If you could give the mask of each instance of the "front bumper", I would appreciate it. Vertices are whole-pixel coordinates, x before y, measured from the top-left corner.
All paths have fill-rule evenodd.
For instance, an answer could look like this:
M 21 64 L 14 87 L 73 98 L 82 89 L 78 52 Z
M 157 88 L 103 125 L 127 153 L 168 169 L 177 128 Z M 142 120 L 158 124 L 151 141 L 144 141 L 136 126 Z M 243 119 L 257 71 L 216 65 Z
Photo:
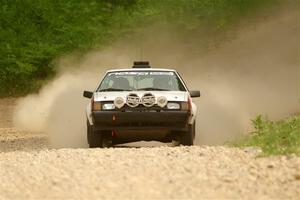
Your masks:
M 159 111 L 161 112 L 153 111 L 155 112 L 145 111 L 142 112 L 138 111 L 125 112 L 117 111 L 97 111 L 92 113 L 92 117 L 95 130 L 161 130 L 180 131 L 188 129 L 188 123 L 190 115 L 190 112 L 186 111 Z

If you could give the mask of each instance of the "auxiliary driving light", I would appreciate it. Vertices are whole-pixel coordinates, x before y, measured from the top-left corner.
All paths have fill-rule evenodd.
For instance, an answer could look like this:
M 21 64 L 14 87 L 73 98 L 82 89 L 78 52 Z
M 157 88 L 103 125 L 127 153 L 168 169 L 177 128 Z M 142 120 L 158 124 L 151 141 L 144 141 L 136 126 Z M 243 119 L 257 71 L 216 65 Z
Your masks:
M 125 104 L 125 100 L 121 97 L 116 97 L 114 101 L 114 103 L 115 107 L 119 108 L 119 109 L 123 107 Z
M 155 96 L 151 93 L 145 93 L 141 99 L 142 104 L 146 107 L 152 107 L 155 103 Z
M 164 107 L 167 105 L 167 98 L 163 96 L 161 96 L 157 98 L 157 105 L 163 108 Z
M 137 94 L 133 93 L 131 93 L 127 95 L 126 99 L 126 103 L 128 106 L 133 108 L 139 106 L 140 102 L 140 98 Z

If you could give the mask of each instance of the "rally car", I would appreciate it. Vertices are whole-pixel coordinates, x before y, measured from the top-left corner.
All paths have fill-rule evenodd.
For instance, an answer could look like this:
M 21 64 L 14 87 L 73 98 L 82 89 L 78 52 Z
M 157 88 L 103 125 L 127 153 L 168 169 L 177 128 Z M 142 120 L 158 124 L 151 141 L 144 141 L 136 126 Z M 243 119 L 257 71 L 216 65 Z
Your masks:
M 84 91 L 83 96 L 92 99 L 86 108 L 87 126 L 87 139 L 90 148 L 101 147 L 109 147 L 118 144 L 140 141 L 149 141 L 172 142 L 176 144 L 189 145 L 193 145 L 195 137 L 195 123 L 197 108 L 191 99 L 195 97 L 200 97 L 200 91 L 189 91 L 182 78 L 175 70 L 167 69 L 151 68 L 148 62 L 134 62 L 133 68 L 111 70 L 107 71 L 102 80 L 94 91 Z

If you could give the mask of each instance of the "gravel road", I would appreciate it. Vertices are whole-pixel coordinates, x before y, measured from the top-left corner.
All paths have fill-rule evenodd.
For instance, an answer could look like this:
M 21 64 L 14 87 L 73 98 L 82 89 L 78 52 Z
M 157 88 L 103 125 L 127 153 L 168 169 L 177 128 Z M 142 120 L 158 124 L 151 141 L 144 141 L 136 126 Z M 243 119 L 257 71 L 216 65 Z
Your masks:
M 259 157 L 259 151 L 252 148 L 242 150 L 221 146 L 172 147 L 165 146 L 151 147 L 122 147 L 106 149 L 51 149 L 48 144 L 46 135 L 42 133 L 32 133 L 16 129 L 12 126 L 11 119 L 15 99 L 1 99 L 0 104 L 0 199 L 300 199 L 300 157 L 292 156 Z

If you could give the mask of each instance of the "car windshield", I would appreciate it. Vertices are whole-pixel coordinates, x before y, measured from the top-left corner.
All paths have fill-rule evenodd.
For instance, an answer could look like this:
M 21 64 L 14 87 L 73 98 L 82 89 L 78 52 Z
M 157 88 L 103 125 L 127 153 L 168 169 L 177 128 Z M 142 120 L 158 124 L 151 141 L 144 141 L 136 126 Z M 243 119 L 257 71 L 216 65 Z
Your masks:
M 132 91 L 136 90 L 147 91 L 186 91 L 185 87 L 177 75 L 177 74 L 171 71 L 123 71 L 121 72 L 111 72 L 107 74 L 101 83 L 97 91 Z

